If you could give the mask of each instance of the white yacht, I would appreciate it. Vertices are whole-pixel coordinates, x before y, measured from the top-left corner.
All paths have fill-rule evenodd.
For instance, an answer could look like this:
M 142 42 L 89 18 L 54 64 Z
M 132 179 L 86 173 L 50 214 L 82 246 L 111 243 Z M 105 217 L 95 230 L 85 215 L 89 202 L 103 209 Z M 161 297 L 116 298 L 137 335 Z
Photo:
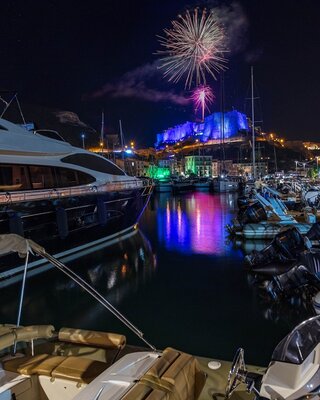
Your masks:
M 29 131 L 23 127 L 0 118 L 0 234 L 14 233 L 37 241 L 56 253 L 102 238 L 106 239 L 127 234 L 134 229 L 151 193 L 153 185 L 150 180 L 142 180 L 128 175 L 108 159 L 80 148 L 75 147 L 64 141 L 55 131 Z M 10 267 L 10 260 L 0 258 L 0 272 Z

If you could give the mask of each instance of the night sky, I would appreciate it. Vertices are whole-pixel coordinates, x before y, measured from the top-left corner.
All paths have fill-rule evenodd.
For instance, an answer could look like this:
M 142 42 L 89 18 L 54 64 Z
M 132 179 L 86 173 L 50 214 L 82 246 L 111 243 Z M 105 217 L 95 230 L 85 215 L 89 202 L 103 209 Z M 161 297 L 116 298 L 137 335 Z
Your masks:
M 217 7 L 224 20 L 229 39 L 228 70 L 224 73 L 225 85 L 226 109 L 235 109 L 250 114 L 250 104 L 246 98 L 250 97 L 250 65 L 254 65 L 257 101 L 256 106 L 258 118 L 262 120 L 264 131 L 274 131 L 290 139 L 319 140 L 320 92 L 319 76 L 320 66 L 320 0 L 255 0 L 186 2 L 181 0 L 116 0 L 92 1 L 56 0 L 37 1 L 25 0 L 17 1 L 2 0 L 0 14 L 0 88 L 18 91 L 21 103 L 34 104 L 77 113 L 81 120 L 99 130 L 101 109 L 105 109 L 106 127 L 109 132 L 118 130 L 118 120 L 121 119 L 127 140 L 134 139 L 140 147 L 154 144 L 156 133 L 166 128 L 195 118 L 193 106 L 179 103 L 180 96 L 189 96 L 182 84 L 171 84 L 164 79 L 156 64 L 159 57 L 155 54 L 160 48 L 157 38 L 179 13 L 197 6 Z M 211 111 L 219 111 L 220 81 L 208 80 L 218 97 Z

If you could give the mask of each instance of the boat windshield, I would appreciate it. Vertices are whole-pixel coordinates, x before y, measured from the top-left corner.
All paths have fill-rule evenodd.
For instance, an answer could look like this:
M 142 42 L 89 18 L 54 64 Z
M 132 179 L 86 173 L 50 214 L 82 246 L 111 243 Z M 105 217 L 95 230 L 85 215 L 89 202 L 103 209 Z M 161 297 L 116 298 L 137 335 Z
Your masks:
M 36 130 L 35 133 L 45 137 L 61 141 L 65 142 L 64 138 L 57 132 L 52 130 L 48 130 L 43 129 L 39 130 Z
M 272 361 L 278 361 L 296 364 L 301 364 L 310 354 L 320 342 L 320 314 L 301 323 L 278 344 L 272 355 Z
M 123 171 L 116 165 L 110 161 L 101 157 L 91 154 L 80 153 L 78 154 L 73 154 L 65 157 L 60 160 L 64 163 L 76 165 L 89 169 L 104 173 L 115 175 L 125 175 L 125 172 Z

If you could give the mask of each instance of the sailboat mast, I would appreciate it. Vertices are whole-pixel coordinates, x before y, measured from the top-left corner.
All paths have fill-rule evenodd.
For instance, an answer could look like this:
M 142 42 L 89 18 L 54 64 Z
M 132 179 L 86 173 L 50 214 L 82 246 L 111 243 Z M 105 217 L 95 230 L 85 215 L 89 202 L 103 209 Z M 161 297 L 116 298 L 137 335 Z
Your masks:
M 101 153 L 103 153 L 104 143 L 104 110 L 102 110 L 102 117 L 101 126 L 100 141 Z
M 253 70 L 253 66 L 251 66 L 251 101 L 252 121 L 252 161 L 253 177 L 255 180 L 256 176 L 256 164 L 255 145 L 255 119 L 254 100 L 254 83 Z
M 224 89 L 224 73 L 222 70 L 221 77 L 221 125 L 221 140 L 222 160 L 222 164 L 221 173 L 224 174 L 225 168 L 225 151 L 224 147 L 225 129 L 225 114 L 224 116 L 225 110 L 225 101 L 224 94 L 225 96 Z
M 122 160 L 124 160 L 124 140 L 122 128 L 122 124 L 121 120 L 119 120 L 120 136 L 121 148 L 122 156 Z

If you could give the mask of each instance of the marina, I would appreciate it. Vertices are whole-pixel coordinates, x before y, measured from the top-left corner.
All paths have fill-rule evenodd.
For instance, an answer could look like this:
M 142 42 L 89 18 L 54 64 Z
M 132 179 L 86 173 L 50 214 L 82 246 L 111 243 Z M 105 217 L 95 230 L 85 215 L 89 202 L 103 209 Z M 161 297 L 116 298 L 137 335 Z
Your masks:
M 130 237 L 113 245 L 71 261 L 66 264 L 91 284 L 127 316 L 150 337 L 159 349 L 169 345 L 196 355 L 231 361 L 235 350 L 240 346 L 246 349 L 247 363 L 258 365 L 266 365 L 276 344 L 298 323 L 312 315 L 311 310 L 297 309 L 294 304 L 277 304 L 260 297 L 257 288 L 251 284 L 245 269 L 243 252 L 234 247 L 232 242 L 228 243 L 225 225 L 230 222 L 236 212 L 236 193 L 216 194 L 197 192 L 180 195 L 157 194 L 152 198 L 141 220 L 139 230 Z M 81 291 L 58 271 L 50 270 L 31 278 L 27 282 L 23 324 L 28 325 L 42 319 L 44 323 L 53 323 L 56 327 L 68 325 L 89 329 L 119 331 L 119 324 L 112 316 L 107 314 L 89 298 L 80 295 Z M 22 283 L 17 282 L 14 288 L 10 286 L 1 289 L 6 302 L 0 306 L 1 319 L 14 324 L 18 304 L 16 295 Z M 129 341 L 139 344 L 128 332 Z M 72 301 L 76 298 L 82 298 L 81 303 Z M 261 347 L 261 336 L 265 339 Z
M 165 2 L 156 0 L 69 2 L 54 0 L 43 3 L 3 0 L 1 29 L 0 124 L 0 400 L 320 400 L 320 150 L 318 113 L 318 48 L 320 3 L 312 0 L 299 4 L 290 0 L 261 2 L 246 0 L 209 2 L 200 0 Z

